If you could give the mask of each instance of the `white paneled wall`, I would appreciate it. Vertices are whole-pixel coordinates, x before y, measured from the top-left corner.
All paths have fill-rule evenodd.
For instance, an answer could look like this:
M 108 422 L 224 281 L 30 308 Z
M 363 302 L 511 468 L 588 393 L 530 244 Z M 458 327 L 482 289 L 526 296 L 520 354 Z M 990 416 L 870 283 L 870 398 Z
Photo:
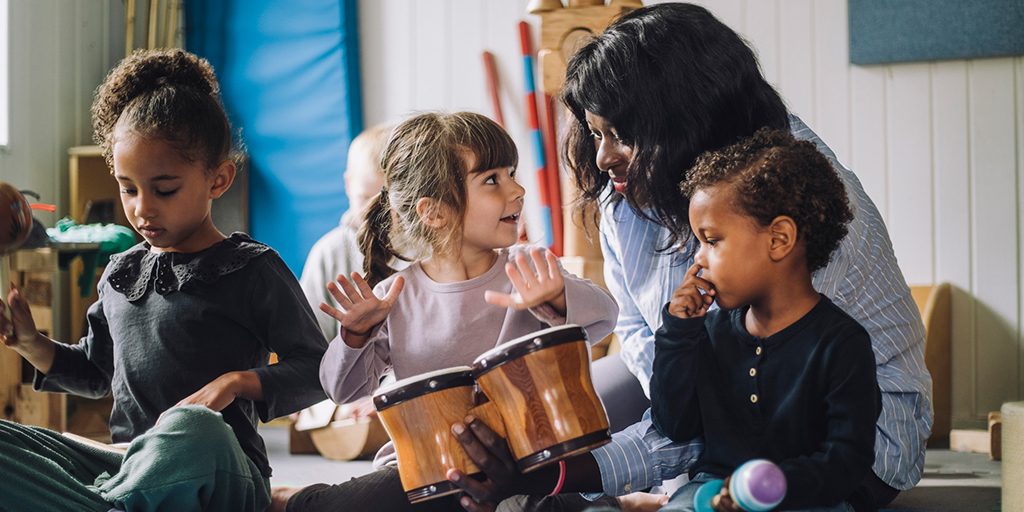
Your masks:
M 1024 239 L 1021 235 L 1024 186 L 1020 176 L 1024 160 L 1024 57 L 870 66 L 849 65 L 847 0 L 699 0 L 749 40 L 759 55 L 765 77 L 779 89 L 791 110 L 801 116 L 857 174 L 885 218 L 905 277 L 912 286 L 950 281 L 956 288 L 953 307 L 954 357 L 953 413 L 955 426 L 978 425 L 1005 401 L 1024 399 L 1024 341 L 1021 337 Z M 526 0 L 364 0 L 360 2 L 365 114 L 367 124 L 397 119 L 415 109 L 470 109 L 490 115 L 481 52 L 494 52 L 501 81 L 501 99 L 507 127 L 520 147 L 524 182 L 531 189 L 532 152 L 526 134 L 522 68 L 516 24 L 523 19 L 533 24 L 535 43 L 539 18 L 525 13 Z
M 42 203 L 58 204 L 58 213 L 35 212 L 42 223 L 50 225 L 67 213 L 67 149 L 72 146 L 92 144 L 90 109 L 95 88 L 101 83 L 111 65 L 123 56 L 123 23 L 117 26 L 113 20 L 123 19 L 123 6 L 120 0 L 10 0 L 9 5 L 10 35 L 10 144 L 0 150 L 0 180 L 12 183 L 16 188 L 32 190 L 40 194 Z M 111 45 L 111 37 L 117 38 Z

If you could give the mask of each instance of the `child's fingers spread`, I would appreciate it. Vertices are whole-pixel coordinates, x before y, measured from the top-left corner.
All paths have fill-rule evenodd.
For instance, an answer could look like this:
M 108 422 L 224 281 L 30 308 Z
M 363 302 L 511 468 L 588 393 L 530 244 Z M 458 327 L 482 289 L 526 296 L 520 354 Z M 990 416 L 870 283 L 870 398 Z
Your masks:
M 351 308 L 352 304 L 347 295 L 340 290 L 336 284 L 332 282 L 327 284 L 327 288 L 330 294 L 331 294 L 341 307 L 347 309 Z
M 363 297 L 369 297 L 373 295 L 373 290 L 358 272 L 352 272 L 352 283 L 354 283 Z
M 501 307 L 516 309 L 525 309 L 525 305 L 522 301 L 520 294 L 506 294 L 489 290 L 485 292 L 485 301 L 490 304 Z
M 383 301 L 393 304 L 396 302 L 399 295 L 404 288 L 404 276 L 397 276 L 393 282 Z M 372 297 L 373 292 L 364 280 L 363 285 Z
M 521 293 L 529 289 L 528 284 L 524 281 L 523 276 L 518 268 L 511 263 L 506 263 L 506 273 L 515 289 L 521 292 Z
M 516 262 L 519 272 L 527 286 L 533 287 L 537 282 L 537 275 L 530 266 L 525 255 L 520 253 L 516 258 Z
M 338 282 L 346 296 L 353 302 L 358 301 L 363 298 L 359 293 L 353 284 L 347 279 L 339 279 Z
M 543 251 L 538 248 L 534 248 L 530 252 L 536 274 L 540 282 L 543 281 L 550 276 L 550 266 L 546 258 L 547 251 Z
M 326 314 L 339 321 L 343 320 L 344 316 L 343 312 L 335 308 L 324 303 L 319 303 L 319 309 Z
M 487 290 L 485 293 L 485 301 L 490 304 L 501 307 L 508 307 L 509 301 L 511 300 L 511 296 L 507 294 L 503 294 L 495 291 Z
M 553 252 L 549 251 L 545 251 L 545 257 L 547 261 L 548 265 L 548 273 L 549 277 L 553 279 L 559 276 L 560 272 L 558 268 L 558 262 L 556 257 Z

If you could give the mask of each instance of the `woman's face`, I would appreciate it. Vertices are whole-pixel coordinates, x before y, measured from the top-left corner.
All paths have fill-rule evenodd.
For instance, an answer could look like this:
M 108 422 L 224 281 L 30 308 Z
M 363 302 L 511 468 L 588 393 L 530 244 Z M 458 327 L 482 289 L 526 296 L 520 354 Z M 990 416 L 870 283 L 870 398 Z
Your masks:
M 594 141 L 596 152 L 596 164 L 599 170 L 608 173 L 613 183 L 614 188 L 619 194 L 624 193 L 627 181 L 627 168 L 633 156 L 633 148 L 622 141 L 616 128 L 606 119 L 590 112 L 586 112 L 586 121 Z

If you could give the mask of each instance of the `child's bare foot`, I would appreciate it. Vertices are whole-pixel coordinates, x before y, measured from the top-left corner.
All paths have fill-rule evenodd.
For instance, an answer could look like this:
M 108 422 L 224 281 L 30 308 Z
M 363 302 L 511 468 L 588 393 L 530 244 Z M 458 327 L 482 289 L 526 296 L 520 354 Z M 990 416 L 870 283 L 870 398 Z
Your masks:
M 286 512 L 287 503 L 290 497 L 302 490 L 302 487 L 272 487 L 271 494 L 271 504 L 266 510 L 266 512 Z
M 669 496 L 661 494 L 653 494 L 641 492 L 637 492 L 617 497 L 622 510 L 626 512 L 653 512 L 662 508 L 669 501 Z

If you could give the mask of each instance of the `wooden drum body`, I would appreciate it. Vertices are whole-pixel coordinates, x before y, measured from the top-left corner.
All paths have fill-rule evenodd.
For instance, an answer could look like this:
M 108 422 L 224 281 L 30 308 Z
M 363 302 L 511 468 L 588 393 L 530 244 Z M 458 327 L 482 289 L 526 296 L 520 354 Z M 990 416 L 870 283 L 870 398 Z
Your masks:
M 547 329 L 513 340 L 483 354 L 474 361 L 473 370 L 478 386 L 487 396 L 504 421 L 507 441 L 521 471 L 527 472 L 603 445 L 611 440 L 607 415 L 592 383 L 590 369 L 590 357 L 585 330 L 574 324 Z
M 381 388 L 374 394 L 373 401 L 379 416 L 394 444 L 402 483 L 410 502 L 414 503 L 459 492 L 459 488 L 446 479 L 447 469 L 455 468 L 468 475 L 480 472 L 479 468 L 470 460 L 450 430 L 452 423 L 461 422 L 474 406 L 474 383 L 472 369 L 468 367 L 456 367 L 428 373 L 402 380 Z

